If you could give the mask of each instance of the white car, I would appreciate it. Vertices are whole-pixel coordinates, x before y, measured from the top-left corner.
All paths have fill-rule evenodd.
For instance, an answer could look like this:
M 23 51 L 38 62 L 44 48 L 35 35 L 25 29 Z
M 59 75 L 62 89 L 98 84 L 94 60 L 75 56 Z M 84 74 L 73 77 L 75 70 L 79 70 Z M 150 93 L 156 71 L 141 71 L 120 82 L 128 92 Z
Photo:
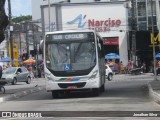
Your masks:
M 113 78 L 113 72 L 111 68 L 110 69 L 109 65 L 105 65 L 106 71 L 106 77 L 110 82 Z

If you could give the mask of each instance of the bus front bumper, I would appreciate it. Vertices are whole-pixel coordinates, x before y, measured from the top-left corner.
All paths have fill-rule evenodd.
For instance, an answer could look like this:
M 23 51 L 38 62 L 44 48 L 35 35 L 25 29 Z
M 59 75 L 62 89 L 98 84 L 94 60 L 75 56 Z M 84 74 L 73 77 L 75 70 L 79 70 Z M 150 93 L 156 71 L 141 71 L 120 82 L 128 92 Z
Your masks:
M 79 90 L 86 89 L 99 88 L 100 86 L 98 78 L 96 79 L 94 79 L 85 81 L 71 82 L 57 82 L 50 80 L 47 82 L 46 83 L 46 89 L 47 91 L 60 90 Z

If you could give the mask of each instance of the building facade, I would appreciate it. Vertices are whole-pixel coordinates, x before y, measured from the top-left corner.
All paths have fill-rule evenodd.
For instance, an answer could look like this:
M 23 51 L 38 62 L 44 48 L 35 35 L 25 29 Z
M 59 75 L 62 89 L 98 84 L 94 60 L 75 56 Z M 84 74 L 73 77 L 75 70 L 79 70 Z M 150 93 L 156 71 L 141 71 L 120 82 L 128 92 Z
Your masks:
M 52 4 L 59 3 L 68 2 L 68 0 L 38 0 L 38 3 L 36 0 L 32 0 L 32 18 L 33 20 L 37 20 L 41 19 L 41 5 L 48 5 L 49 3 Z M 69 0 L 71 4 L 72 3 L 79 3 L 94 2 L 107 2 L 111 0 Z
M 44 33 L 49 31 L 70 30 L 76 30 L 91 29 L 99 33 L 104 39 L 105 50 L 105 54 L 111 53 L 114 52 L 120 55 L 120 61 L 122 61 L 126 65 L 128 61 L 128 49 L 127 51 L 128 41 L 127 37 L 128 35 L 128 12 L 127 8 L 124 7 L 124 2 L 116 2 L 112 3 L 108 2 L 101 2 L 95 3 L 96 2 L 88 3 L 61 3 L 51 4 L 50 9 L 51 13 L 49 17 L 48 10 L 48 5 L 45 5 L 41 6 L 42 18 L 42 29 Z M 116 12 L 115 9 L 119 9 Z M 51 24 L 49 26 L 49 20 Z
M 136 4 L 135 3 L 136 11 L 136 20 L 137 24 L 136 28 L 137 32 L 142 31 L 146 32 L 144 35 L 148 32 L 151 32 L 152 30 L 152 20 L 153 18 L 154 30 L 156 34 L 157 40 L 160 41 L 158 36 L 157 35 L 159 36 L 158 32 L 160 28 L 160 9 L 159 4 L 160 6 L 160 0 L 140 0 L 134 0 Z M 121 59 L 125 64 L 127 60 L 130 59 L 131 49 L 130 49 L 132 46 L 132 41 L 130 36 L 130 32 L 132 32 L 132 17 L 133 17 L 132 13 L 132 9 L 130 7 L 132 6 L 130 3 L 126 5 L 124 3 L 124 7 L 126 7 L 128 12 L 127 14 L 128 18 L 129 19 L 125 21 L 127 28 L 123 29 L 122 26 L 119 30 L 118 28 L 118 33 L 115 32 L 113 33 L 117 35 L 107 35 L 102 34 L 110 40 L 113 40 L 113 36 L 115 41 L 117 38 L 116 36 L 122 35 L 125 33 L 125 47 L 124 46 L 118 47 L 119 51 L 119 55 L 120 53 L 122 57 Z M 50 16 L 52 16 L 52 18 L 50 19 L 54 18 L 54 15 L 52 14 L 53 10 L 54 9 L 52 4 L 66 3 L 69 1 L 67 0 L 40 0 L 37 2 L 36 0 L 32 0 L 32 18 L 34 22 L 34 20 L 38 20 L 42 21 L 42 8 L 45 8 L 46 14 L 45 13 L 46 18 L 44 22 L 47 24 L 48 24 L 48 28 L 46 24 L 45 32 L 46 31 L 48 30 L 49 24 L 47 22 L 49 18 L 49 13 L 48 15 L 49 9 L 48 10 L 50 4 Z M 33 50 L 33 37 L 36 36 L 35 34 L 40 34 L 35 32 L 34 32 L 34 36 L 29 34 L 31 33 L 32 35 L 33 31 L 29 31 L 28 30 L 27 35 L 25 31 L 22 35 L 21 33 L 21 39 L 24 39 L 24 47 L 27 43 L 25 42 L 30 41 L 31 44 L 28 49 Z M 97 3 L 101 2 L 102 4 L 107 2 L 108 3 L 114 3 L 117 1 L 121 1 L 119 0 L 70 0 L 70 3 L 92 3 L 97 2 Z M 141 39 L 143 37 L 139 37 L 139 33 L 136 38 L 136 44 L 142 44 L 146 41 Z M 116 52 L 117 46 L 115 45 L 113 46 L 108 46 L 109 50 L 111 49 L 114 52 Z M 4 58 L 7 54 L 6 50 L 5 49 L 4 51 L 2 48 L 1 53 L 4 53 Z M 54 27 L 54 26 L 51 19 L 50 25 L 51 27 L 51 31 Z M 27 47 L 27 45 L 25 49 L 25 46 L 23 51 L 21 47 L 21 52 L 26 52 Z M 137 60 L 139 56 L 140 57 L 142 56 L 138 54 L 141 52 L 138 52 L 137 52 Z M 143 52 L 145 50 L 137 48 L 138 50 L 139 51 Z M 126 56 L 129 58 L 125 60 L 123 60 L 124 57 L 122 56 Z M 44 26 L 43 25 L 42 27 L 40 23 L 39 26 L 42 30 Z M 118 43 L 120 44 L 123 43 L 122 41 Z M 154 3 L 152 4 L 151 5 L 151 1 Z M 117 11 L 118 11 L 116 8 L 114 9 Z M 150 49 L 150 53 L 151 55 L 151 51 Z M 40 38 L 39 38 L 37 39 L 42 39 Z M 149 39 L 147 38 L 146 38 L 144 39 Z M 150 6 L 153 5 L 152 7 Z M 128 33 L 128 36 L 126 36 L 127 35 Z M 20 52 L 20 47 L 19 50 Z

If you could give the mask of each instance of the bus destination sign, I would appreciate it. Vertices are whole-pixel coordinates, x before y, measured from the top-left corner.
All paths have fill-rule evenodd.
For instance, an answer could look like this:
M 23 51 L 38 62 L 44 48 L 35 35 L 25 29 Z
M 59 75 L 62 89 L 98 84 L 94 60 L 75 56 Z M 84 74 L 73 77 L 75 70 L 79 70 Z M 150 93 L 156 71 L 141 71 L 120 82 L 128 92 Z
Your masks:
M 81 33 L 79 34 L 61 34 L 53 35 L 52 39 L 57 40 L 64 40 L 64 39 L 66 40 L 75 39 L 73 40 L 78 39 L 84 39 L 88 37 L 87 34 L 83 34 Z

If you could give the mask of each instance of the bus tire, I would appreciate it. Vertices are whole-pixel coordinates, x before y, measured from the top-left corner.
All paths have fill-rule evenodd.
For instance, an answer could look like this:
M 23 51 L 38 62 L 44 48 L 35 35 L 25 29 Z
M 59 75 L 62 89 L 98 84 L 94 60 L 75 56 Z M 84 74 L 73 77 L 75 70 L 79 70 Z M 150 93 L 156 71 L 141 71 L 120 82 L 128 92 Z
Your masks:
M 99 88 L 93 88 L 92 91 L 93 96 L 99 96 L 100 90 L 99 92 Z
M 58 98 L 59 94 L 58 91 L 52 91 L 52 97 L 54 98 Z
M 101 92 L 105 92 L 105 85 L 103 84 L 100 89 Z

